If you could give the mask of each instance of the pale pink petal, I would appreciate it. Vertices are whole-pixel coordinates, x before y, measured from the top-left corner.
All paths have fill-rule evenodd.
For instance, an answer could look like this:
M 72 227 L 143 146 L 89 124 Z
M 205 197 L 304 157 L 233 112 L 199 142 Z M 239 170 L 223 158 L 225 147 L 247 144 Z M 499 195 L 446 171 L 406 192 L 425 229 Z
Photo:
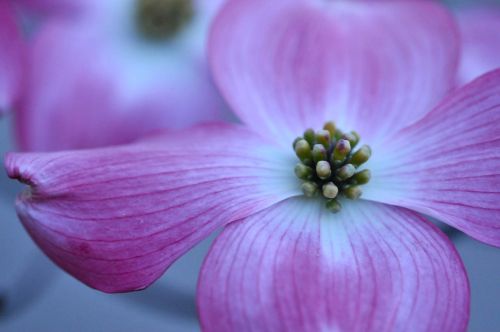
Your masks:
M 430 215 L 455 227 L 477 239 L 493 245 L 500 246 L 500 69 L 484 76 L 455 92 L 447 98 L 435 109 L 422 120 L 392 136 L 386 137 L 386 141 L 379 146 L 373 147 L 373 155 L 371 163 L 366 166 L 372 170 L 372 179 L 366 187 L 363 197 L 373 200 L 406 207 Z
M 234 0 L 227 3 L 215 21 L 209 41 L 209 55 L 216 82 L 229 103 L 242 120 L 256 130 L 274 136 L 286 146 L 308 127 L 318 127 L 328 120 L 335 120 L 346 130 L 354 129 L 360 132 L 362 137 L 373 139 L 417 120 L 432 108 L 454 83 L 458 58 L 458 41 L 456 28 L 448 13 L 436 4 L 429 2 L 367 2 Z
M 31 151 L 47 151 L 67 149 L 97 147 L 130 142 L 152 131 L 167 128 L 182 128 L 203 121 L 223 118 L 224 103 L 212 83 L 204 55 L 204 41 L 208 23 L 198 24 L 198 20 L 193 21 L 193 26 L 187 26 L 186 34 L 179 35 L 176 39 L 153 43 L 139 38 L 133 27 L 133 1 L 99 1 L 100 6 L 94 1 L 95 8 L 81 19 L 69 22 L 58 20 L 47 23 L 36 37 L 30 56 L 25 89 L 17 108 L 16 133 L 21 149 Z
M 296 181 L 289 165 L 291 156 L 284 155 L 244 129 L 227 125 L 210 125 L 167 135 L 133 145 L 102 149 L 52 153 L 8 154 L 5 161 L 8 175 L 30 185 L 30 189 L 17 199 L 17 211 L 26 229 L 45 253 L 62 268 L 89 286 L 108 292 L 130 291 L 144 288 L 161 276 L 167 267 L 190 248 L 217 228 L 227 223 L 247 216 L 296 193 Z
M 489 7 L 477 7 L 465 8 L 457 11 L 457 16 L 461 32 L 462 40 L 462 56 L 459 77 L 459 83 L 464 84 L 493 69 L 500 68 L 500 7 L 491 6 Z
M 460 259 L 452 244 L 436 227 L 409 210 L 361 201 L 345 205 L 339 214 L 329 213 L 320 202 L 299 198 L 291 198 L 244 220 L 228 225 L 214 243 L 204 263 L 198 286 L 198 307 L 203 331 L 464 331 L 469 317 L 469 291 L 467 277 Z
M 0 114 L 10 109 L 18 96 L 19 91 L 21 87 L 21 83 L 23 66 L 24 46 L 19 28 L 16 23 L 12 6 L 8 1 L 0 1 Z

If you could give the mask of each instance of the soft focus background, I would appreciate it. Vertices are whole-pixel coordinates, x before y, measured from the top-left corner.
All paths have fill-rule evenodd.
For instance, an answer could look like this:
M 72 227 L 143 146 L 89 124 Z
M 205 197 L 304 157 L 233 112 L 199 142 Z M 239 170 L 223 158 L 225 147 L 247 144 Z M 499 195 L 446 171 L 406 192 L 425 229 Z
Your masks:
M 195 294 L 198 271 L 204 256 L 210 244 L 210 240 L 203 242 L 181 259 L 155 284 L 146 291 L 128 294 L 107 295 L 88 288 L 57 268 L 39 251 L 23 229 L 15 214 L 13 203 L 16 193 L 22 190 L 22 186 L 10 181 L 2 170 L 0 179 L 0 332 L 19 331 L 198 331 L 195 304 Z M 472 295 L 470 331 L 487 332 L 500 332 L 500 250 L 480 243 L 468 237 L 458 234 L 452 238 L 462 257 L 469 275 Z M 0 155 L 12 149 L 11 133 L 9 131 L 11 118 L 7 117 L 0 119 Z M 447 1 L 448 4 L 478 3 L 470 1 Z M 485 1 L 500 4 L 498 0 Z

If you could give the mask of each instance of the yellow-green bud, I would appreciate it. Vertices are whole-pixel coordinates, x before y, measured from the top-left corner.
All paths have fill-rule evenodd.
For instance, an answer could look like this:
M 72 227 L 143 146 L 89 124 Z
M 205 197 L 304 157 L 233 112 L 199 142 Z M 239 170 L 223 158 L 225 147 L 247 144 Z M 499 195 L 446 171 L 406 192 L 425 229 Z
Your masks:
M 356 170 L 354 166 L 351 164 L 347 164 L 343 166 L 336 171 L 336 176 L 342 181 L 346 180 L 354 175 Z
M 359 136 L 355 131 L 351 131 L 350 133 L 344 133 L 342 136 L 342 138 L 348 140 L 352 149 L 354 148 L 359 141 L 360 137 Z
M 371 156 L 371 148 L 367 145 L 363 145 L 361 148 L 352 155 L 350 162 L 351 163 L 356 167 L 361 165 L 367 161 L 368 161 Z
M 328 161 L 319 161 L 316 166 L 316 173 L 320 179 L 324 180 L 330 177 L 331 175 L 331 167 Z
M 356 185 L 352 185 L 354 186 L 350 186 L 343 188 L 343 192 L 346 198 L 353 200 L 355 200 L 361 197 L 362 193 L 362 191 L 360 187 Z
M 327 152 L 324 146 L 320 144 L 315 144 L 313 147 L 312 153 L 313 161 L 317 163 L 317 162 L 328 159 L 327 158 Z
M 302 184 L 302 190 L 305 196 L 308 197 L 312 197 L 316 195 L 318 190 L 318 186 L 317 184 L 313 182 L 307 181 Z
M 354 145 L 351 146 L 351 148 L 354 148 L 355 144 L 356 146 L 358 142 L 359 144 L 360 139 L 360 135 L 355 131 L 351 131 L 351 136 L 352 134 L 355 138 L 355 142 Z
M 301 163 L 298 163 L 295 167 L 294 171 L 296 176 L 300 179 L 304 180 L 308 180 L 312 179 L 313 175 L 313 170 L 312 168 Z
M 323 195 L 324 197 L 332 199 L 336 197 L 338 193 L 338 187 L 332 182 L 328 182 L 330 183 L 324 184 L 322 189 Z
M 336 130 L 336 127 L 334 122 L 330 121 L 326 123 L 325 123 L 323 127 L 324 130 L 326 130 L 330 133 L 330 137 L 333 138 L 335 134 Z
M 331 141 L 331 137 L 329 131 L 325 130 L 320 130 L 316 132 L 316 142 L 323 145 L 326 148 L 324 149 L 329 149 L 330 147 Z
M 336 213 L 340 211 L 342 207 L 340 203 L 339 203 L 337 199 L 331 199 L 326 202 L 326 208 L 330 211 L 334 213 Z
M 295 145 L 295 151 L 298 158 L 305 163 L 310 163 L 312 160 L 312 156 L 311 147 L 309 143 L 304 139 L 300 139 Z
M 354 180 L 356 184 L 361 185 L 368 183 L 371 178 L 371 174 L 370 170 L 366 169 L 357 173 L 353 176 L 353 180 Z
M 304 138 L 302 137 L 298 137 L 294 139 L 296 140 L 293 141 L 293 145 L 292 146 L 295 151 L 295 146 L 298 141 Z
M 338 140 L 342 138 L 343 132 L 341 131 L 342 130 L 336 129 L 335 136 L 334 135 L 335 140 Z
M 351 151 L 351 147 L 349 141 L 344 139 L 340 139 L 337 143 L 334 150 L 332 157 L 332 162 L 337 165 L 342 163 L 350 152 Z
M 306 130 L 303 135 L 304 139 L 312 146 L 316 143 L 315 137 L 315 133 L 313 129 L 310 128 Z

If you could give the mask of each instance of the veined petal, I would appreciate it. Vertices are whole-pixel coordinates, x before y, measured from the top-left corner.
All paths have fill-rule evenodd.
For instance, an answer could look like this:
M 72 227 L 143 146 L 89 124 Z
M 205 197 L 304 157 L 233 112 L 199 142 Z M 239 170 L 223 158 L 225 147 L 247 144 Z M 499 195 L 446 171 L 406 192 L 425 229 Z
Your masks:
M 489 71 L 500 67 L 500 6 L 477 7 L 466 8 L 456 11 L 462 38 L 462 55 L 459 76 L 459 82 L 463 84 L 467 83 Z
M 86 14 L 76 21 L 54 20 L 44 25 L 34 41 L 27 72 L 27 82 L 18 109 L 16 120 L 16 134 L 21 149 L 31 151 L 48 151 L 98 147 L 131 142 L 153 131 L 169 128 L 182 128 L 207 120 L 213 121 L 223 117 L 224 104 L 212 83 L 204 56 L 205 35 L 207 31 L 208 17 L 200 12 L 186 29 L 172 40 L 157 41 L 145 40 L 137 34 L 134 15 L 135 2 L 130 0 L 94 1 L 88 3 Z
M 18 96 L 19 91 L 21 87 L 21 81 L 22 75 L 24 54 L 23 50 L 24 46 L 20 31 L 15 21 L 13 9 L 9 1 L 1 1 L 0 4 L 0 114 L 10 109 Z
M 405 207 L 430 215 L 455 227 L 477 239 L 496 246 L 500 245 L 500 69 L 485 75 L 453 93 L 421 121 L 387 138 L 386 142 L 373 148 L 374 153 L 367 167 L 372 170 L 372 179 L 364 189 L 364 198 Z
M 17 212 L 26 229 L 45 253 L 62 268 L 89 286 L 108 292 L 132 291 L 146 287 L 158 278 L 173 261 L 218 227 L 256 212 L 296 193 L 297 187 L 293 172 L 289 164 L 293 157 L 282 153 L 241 127 L 220 124 L 200 127 L 151 139 L 132 145 L 102 149 L 52 153 L 8 154 L 5 162 L 8 175 L 30 185 L 30 190 L 19 196 L 17 202 Z
M 202 328 L 209 331 L 465 331 L 469 314 L 469 291 L 467 277 L 460 259 L 452 244 L 438 229 L 417 215 L 405 209 L 361 201 L 345 205 L 341 213 L 333 214 L 325 210 L 321 203 L 302 198 L 291 198 L 244 220 L 228 225 L 214 243 L 204 263 L 198 286 L 198 306 Z
M 270 134 L 286 146 L 307 127 L 316 128 L 328 120 L 336 120 L 344 130 L 356 129 L 365 138 L 371 140 L 416 121 L 432 108 L 454 84 L 458 55 L 457 29 L 447 12 L 436 4 L 422 1 L 367 2 L 238 0 L 228 2 L 215 21 L 209 41 L 209 53 L 212 69 L 216 82 L 232 108 L 242 120 L 256 130 Z

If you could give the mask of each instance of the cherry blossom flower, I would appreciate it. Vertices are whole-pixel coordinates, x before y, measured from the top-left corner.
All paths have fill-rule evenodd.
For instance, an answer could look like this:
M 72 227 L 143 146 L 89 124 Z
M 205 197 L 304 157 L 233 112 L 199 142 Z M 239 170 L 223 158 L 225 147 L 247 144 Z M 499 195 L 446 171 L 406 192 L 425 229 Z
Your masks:
M 460 29 L 463 43 L 462 57 L 459 75 L 459 82 L 464 84 L 493 69 L 500 68 L 500 7 L 491 5 L 489 6 L 482 5 L 482 6 L 477 5 L 457 9 L 456 14 Z
M 10 109 L 18 97 L 21 87 L 21 83 L 23 64 L 24 45 L 15 20 L 14 10 L 9 2 L 2 1 L 0 4 L 0 70 L 2 74 L 0 76 L 0 115 Z
M 181 255 L 217 229 L 223 229 L 209 251 L 199 276 L 197 303 L 203 331 L 421 331 L 465 331 L 469 317 L 469 288 L 465 269 L 452 243 L 424 215 L 434 217 L 485 243 L 500 246 L 500 130 L 500 71 L 492 72 L 453 92 L 459 57 L 458 31 L 450 14 L 434 2 L 348 2 L 235 0 L 228 2 L 215 21 L 209 41 L 210 64 L 218 87 L 244 124 L 210 124 L 158 135 L 133 144 L 91 150 L 7 155 L 5 163 L 9 176 L 30 185 L 17 201 L 18 216 L 34 240 L 55 263 L 87 285 L 109 293 L 143 289 L 155 281 Z
M 46 19 L 34 36 L 28 58 L 27 78 L 20 101 L 16 106 L 16 134 L 21 150 L 41 151 L 102 146 L 129 142 L 153 131 L 166 128 L 181 128 L 201 121 L 219 119 L 223 117 L 224 104 L 213 85 L 206 65 L 205 42 L 208 26 L 222 1 L 172 0 L 93 0 L 89 1 L 75 1 L 70 8 L 67 1 L 58 1 L 50 7 L 48 2 L 33 2 L 33 11 L 45 13 Z M 23 8 L 30 8 L 30 2 L 24 2 Z M 66 12 L 72 19 L 63 19 Z

